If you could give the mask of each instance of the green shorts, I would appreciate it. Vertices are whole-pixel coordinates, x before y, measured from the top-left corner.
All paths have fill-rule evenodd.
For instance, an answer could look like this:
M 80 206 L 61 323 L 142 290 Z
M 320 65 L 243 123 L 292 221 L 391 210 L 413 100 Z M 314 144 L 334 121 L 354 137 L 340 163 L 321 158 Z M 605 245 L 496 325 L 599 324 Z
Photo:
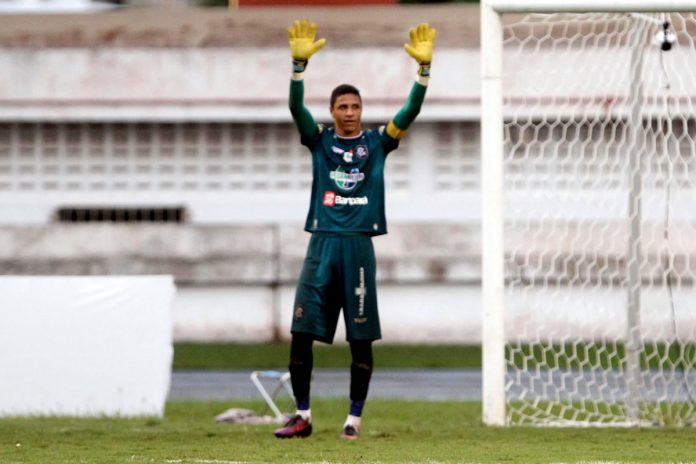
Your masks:
M 339 316 L 342 308 L 346 329 L 346 337 L 347 341 L 360 340 L 376 340 L 381 338 L 381 332 L 377 304 L 376 283 L 376 260 L 371 237 L 366 235 L 346 235 L 314 233 L 311 237 L 296 291 L 291 332 L 296 333 L 310 333 L 318 340 L 327 343 L 333 342 Z

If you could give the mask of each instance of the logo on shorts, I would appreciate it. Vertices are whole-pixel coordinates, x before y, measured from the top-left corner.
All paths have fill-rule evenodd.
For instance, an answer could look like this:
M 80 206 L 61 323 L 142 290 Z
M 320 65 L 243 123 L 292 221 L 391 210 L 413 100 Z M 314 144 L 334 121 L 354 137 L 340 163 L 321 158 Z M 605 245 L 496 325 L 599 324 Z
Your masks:
M 299 320 L 303 318 L 304 316 L 304 309 L 300 306 L 299 306 L 295 309 L 294 314 L 294 318 L 295 320 Z
M 367 290 L 365 282 L 365 274 L 364 267 L 359 267 L 359 286 L 355 288 L 355 294 L 358 298 L 358 313 L 360 317 L 355 319 L 355 322 L 360 322 L 356 319 L 363 319 L 365 307 L 365 297 L 367 293 Z

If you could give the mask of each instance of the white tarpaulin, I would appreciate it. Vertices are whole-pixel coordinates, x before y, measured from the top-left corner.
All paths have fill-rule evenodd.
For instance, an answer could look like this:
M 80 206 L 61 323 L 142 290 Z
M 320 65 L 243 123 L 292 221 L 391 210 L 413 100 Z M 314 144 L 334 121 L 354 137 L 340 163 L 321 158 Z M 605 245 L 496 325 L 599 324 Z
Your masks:
M 173 353 L 171 311 L 175 290 L 172 276 L 149 276 L 49 277 L 7 276 L 0 279 L 0 416 L 48 415 L 91 416 L 162 416 L 170 382 Z

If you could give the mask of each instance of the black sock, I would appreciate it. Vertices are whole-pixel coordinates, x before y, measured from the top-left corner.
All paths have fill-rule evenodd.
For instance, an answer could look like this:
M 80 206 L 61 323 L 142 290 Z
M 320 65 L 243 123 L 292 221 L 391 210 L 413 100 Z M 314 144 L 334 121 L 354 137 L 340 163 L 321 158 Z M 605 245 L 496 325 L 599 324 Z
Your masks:
M 373 369 L 372 341 L 352 341 L 350 345 L 353 361 L 351 365 L 350 403 L 350 415 L 360 417 L 366 400 Z
M 295 397 L 297 410 L 305 410 L 310 409 L 310 388 L 311 376 L 313 365 L 313 354 L 312 349 L 313 339 L 311 335 L 298 333 L 292 335 L 289 370 L 291 375 L 291 383 Z

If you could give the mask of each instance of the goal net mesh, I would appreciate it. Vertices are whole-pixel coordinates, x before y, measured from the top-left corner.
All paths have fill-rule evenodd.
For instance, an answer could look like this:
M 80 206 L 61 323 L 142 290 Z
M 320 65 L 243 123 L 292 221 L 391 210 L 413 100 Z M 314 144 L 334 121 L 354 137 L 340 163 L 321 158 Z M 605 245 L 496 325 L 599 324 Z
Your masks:
M 503 15 L 504 201 L 506 385 L 506 417 L 508 424 L 567 425 L 693 425 L 696 421 L 696 133 L 696 17 L 692 14 L 653 14 L 561 13 L 556 14 Z

